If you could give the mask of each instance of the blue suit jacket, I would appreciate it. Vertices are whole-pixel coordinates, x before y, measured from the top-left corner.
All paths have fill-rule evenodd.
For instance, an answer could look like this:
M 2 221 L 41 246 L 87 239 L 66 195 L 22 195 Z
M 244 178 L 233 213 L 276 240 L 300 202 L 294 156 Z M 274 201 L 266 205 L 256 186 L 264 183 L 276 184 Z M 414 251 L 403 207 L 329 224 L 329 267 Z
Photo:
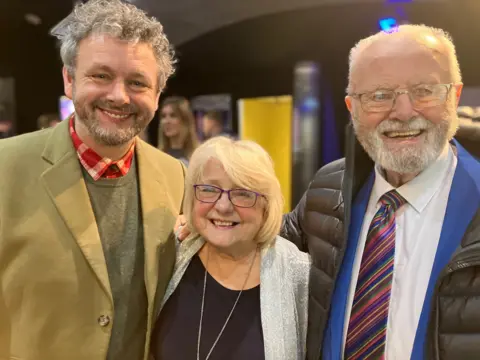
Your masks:
M 480 162 L 469 154 L 458 142 L 454 141 L 457 151 L 458 161 L 452 184 L 441 234 L 431 274 L 411 356 L 411 360 L 424 360 L 425 342 L 431 307 L 432 294 L 439 275 L 450 259 L 454 252 L 460 244 L 469 224 L 480 205 Z M 372 173 L 368 180 L 356 197 L 352 207 L 351 220 L 347 242 L 347 246 L 342 265 L 337 280 L 330 311 L 330 316 L 324 338 L 322 360 L 342 360 L 342 347 L 345 312 L 354 259 L 359 237 L 374 181 L 374 173 Z

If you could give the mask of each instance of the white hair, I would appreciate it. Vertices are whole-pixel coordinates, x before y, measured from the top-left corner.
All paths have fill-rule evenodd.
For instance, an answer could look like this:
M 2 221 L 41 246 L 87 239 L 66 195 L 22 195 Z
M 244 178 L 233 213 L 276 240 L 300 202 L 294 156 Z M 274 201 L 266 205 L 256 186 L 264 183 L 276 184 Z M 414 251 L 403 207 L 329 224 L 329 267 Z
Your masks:
M 462 79 L 459 63 L 457 57 L 456 50 L 451 37 L 447 32 L 441 29 L 427 26 L 425 25 L 400 25 L 394 32 L 390 33 L 384 32 L 382 31 L 361 40 L 350 50 L 349 61 L 349 79 L 347 91 L 348 95 L 353 92 L 352 72 L 355 66 L 362 53 L 371 45 L 377 41 L 385 39 L 389 36 L 404 35 L 416 39 L 423 34 L 427 34 L 435 37 L 444 46 L 444 50 L 441 52 L 448 58 L 450 75 L 452 83 L 461 83 Z
M 198 147 L 194 152 L 189 163 L 186 178 L 186 183 L 183 210 L 189 226 L 192 231 L 192 236 L 198 235 L 198 230 L 194 228 L 193 213 L 195 195 L 193 186 L 202 181 L 204 174 L 204 169 L 210 160 L 215 160 L 219 162 L 228 176 L 240 187 L 264 194 L 267 199 L 265 217 L 255 240 L 263 246 L 271 245 L 280 231 L 284 201 L 281 190 L 280 184 L 275 174 L 273 161 L 266 151 L 257 143 L 247 140 L 235 140 L 222 136 L 218 136 L 207 141 Z
M 141 10 L 135 6 L 118 0 L 91 0 L 84 4 L 78 3 L 69 15 L 51 30 L 51 34 L 60 40 L 60 52 L 63 63 L 70 74 L 74 76 L 78 47 L 80 42 L 92 34 L 105 34 L 134 43 L 139 42 L 149 44 L 153 50 L 159 68 L 158 83 L 159 90 L 163 89 L 167 80 L 174 73 L 174 53 L 160 23 L 154 17 L 150 18 Z

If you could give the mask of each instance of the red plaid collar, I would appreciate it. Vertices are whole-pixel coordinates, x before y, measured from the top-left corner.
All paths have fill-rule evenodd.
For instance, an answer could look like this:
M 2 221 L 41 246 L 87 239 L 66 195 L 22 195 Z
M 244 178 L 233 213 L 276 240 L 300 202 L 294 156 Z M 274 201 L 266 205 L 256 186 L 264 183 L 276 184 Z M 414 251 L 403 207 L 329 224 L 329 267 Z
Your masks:
M 115 161 L 105 157 L 102 157 L 96 153 L 93 149 L 89 148 L 79 137 L 74 128 L 74 116 L 72 115 L 69 121 L 70 134 L 80 162 L 84 168 L 95 181 L 101 178 L 118 178 L 126 175 L 131 167 L 135 146 L 134 142 L 128 151 L 121 160 Z

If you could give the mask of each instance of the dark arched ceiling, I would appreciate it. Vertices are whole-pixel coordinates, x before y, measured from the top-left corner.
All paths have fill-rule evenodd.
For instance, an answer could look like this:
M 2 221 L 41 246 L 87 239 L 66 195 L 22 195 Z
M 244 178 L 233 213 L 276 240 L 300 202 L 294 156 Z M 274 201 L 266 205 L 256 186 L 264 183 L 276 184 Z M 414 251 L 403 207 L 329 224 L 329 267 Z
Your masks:
M 333 5 L 341 7 L 346 5 L 377 4 L 412 3 L 443 3 L 450 0 L 200 0 L 129 0 L 159 18 L 164 25 L 172 42 L 178 45 L 191 40 L 197 37 L 225 26 L 237 23 L 245 20 L 278 13 L 311 8 L 324 5 L 329 6 Z
M 226 26 L 249 19 L 278 13 L 311 8 L 324 5 L 329 6 L 334 5 L 340 7 L 348 5 L 372 4 L 390 6 L 402 3 L 421 3 L 438 4 L 457 1 L 453 0 L 123 0 L 133 3 L 159 19 L 164 25 L 170 39 L 175 45 L 180 45 L 197 37 L 220 28 Z M 52 26 L 66 15 L 76 1 L 86 2 L 87 0 L 0 0 L 0 40 L 11 36 L 29 26 L 24 19 L 25 14 L 32 13 L 39 16 L 42 21 L 39 32 Z

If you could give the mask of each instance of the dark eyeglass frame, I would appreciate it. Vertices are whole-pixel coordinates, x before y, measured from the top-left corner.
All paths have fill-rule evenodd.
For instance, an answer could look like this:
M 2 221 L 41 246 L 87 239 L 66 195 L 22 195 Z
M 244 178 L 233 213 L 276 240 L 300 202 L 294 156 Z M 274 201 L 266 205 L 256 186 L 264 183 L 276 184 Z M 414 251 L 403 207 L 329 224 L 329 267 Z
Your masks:
M 409 89 L 403 90 L 379 89 L 372 91 L 368 91 L 360 93 L 352 93 L 348 95 L 353 98 L 360 101 L 362 108 L 365 112 L 380 112 L 391 111 L 394 107 L 398 96 L 400 95 L 407 94 L 413 106 L 417 110 L 426 108 L 429 106 L 421 107 L 415 106 L 416 101 L 412 94 L 412 90 L 423 86 L 446 87 L 445 98 L 439 104 L 433 105 L 431 107 L 445 104 L 448 98 L 448 96 L 451 90 L 456 84 L 454 83 L 449 83 L 447 84 L 420 84 L 407 88 Z M 376 111 L 371 109 L 366 108 L 368 105 L 368 100 L 362 100 L 366 94 L 373 94 L 379 91 L 384 91 L 393 94 L 393 98 L 389 109 L 381 110 Z
M 255 206 L 259 197 L 262 197 L 266 199 L 266 195 L 250 190 L 241 188 L 237 188 L 226 190 L 221 188 L 217 186 L 206 184 L 196 184 L 193 185 L 195 197 L 197 200 L 203 203 L 215 203 L 222 197 L 223 193 L 227 193 L 228 198 L 232 205 L 236 207 L 243 208 L 251 208 Z M 235 204 L 232 200 L 231 196 L 231 192 L 235 191 L 245 191 L 251 193 L 255 195 L 255 199 L 253 205 L 249 206 L 242 206 Z M 200 187 L 207 187 L 216 189 L 220 191 L 215 199 L 211 201 L 207 201 L 199 199 L 197 195 L 197 189 Z

